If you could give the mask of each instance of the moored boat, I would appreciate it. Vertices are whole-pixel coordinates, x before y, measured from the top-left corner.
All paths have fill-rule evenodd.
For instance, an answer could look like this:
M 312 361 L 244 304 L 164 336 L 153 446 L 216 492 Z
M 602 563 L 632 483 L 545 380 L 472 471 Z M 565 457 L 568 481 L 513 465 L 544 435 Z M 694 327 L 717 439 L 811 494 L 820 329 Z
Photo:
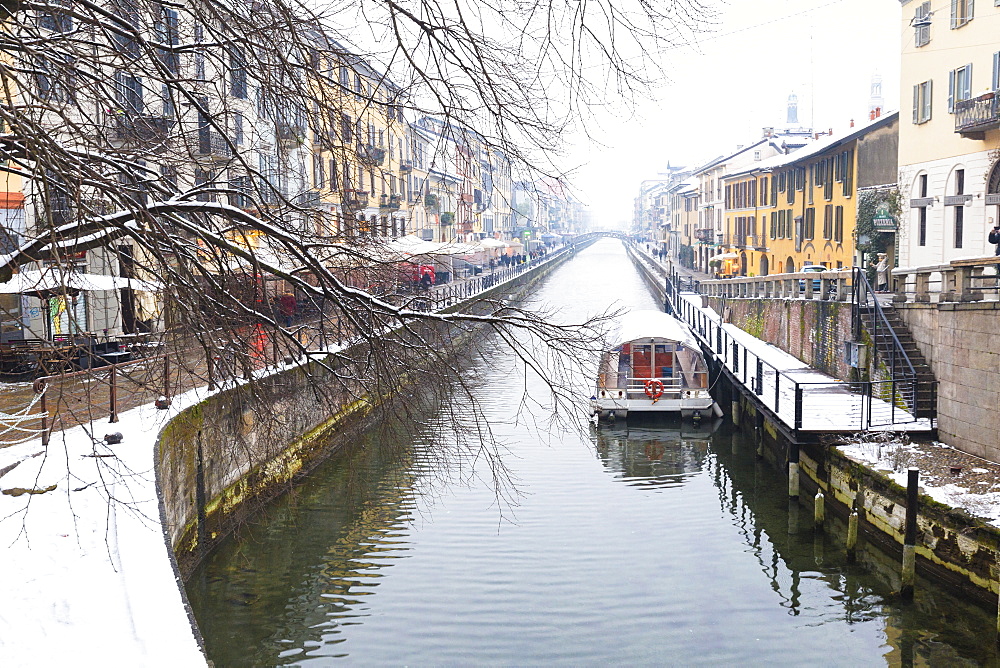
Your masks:
M 699 422 L 702 418 L 721 417 L 722 412 L 709 393 L 708 370 L 698 342 L 686 325 L 673 316 L 659 311 L 645 310 L 629 312 L 623 315 L 609 348 L 601 357 L 595 393 L 591 398 L 592 414 L 601 419 L 622 419 L 635 414 L 673 414 Z

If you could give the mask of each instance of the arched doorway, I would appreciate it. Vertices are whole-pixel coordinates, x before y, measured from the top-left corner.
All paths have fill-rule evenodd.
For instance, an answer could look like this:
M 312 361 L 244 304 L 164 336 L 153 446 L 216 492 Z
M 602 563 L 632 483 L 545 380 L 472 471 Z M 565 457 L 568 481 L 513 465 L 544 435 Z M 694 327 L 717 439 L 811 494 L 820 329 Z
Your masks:
M 988 178 L 985 204 L 994 207 L 988 211 L 993 215 L 987 215 L 987 219 L 992 218 L 993 226 L 1000 222 L 1000 159 L 992 167 Z M 987 235 L 992 225 L 989 225 L 989 220 L 987 220 Z
M 767 255 L 762 255 L 760 262 L 760 276 L 767 276 L 769 269 L 769 261 Z
M 748 276 L 748 264 L 747 255 L 745 251 L 740 253 L 740 276 Z
M 795 267 L 793 258 L 789 256 L 785 262 L 785 273 L 792 273 L 795 271 Z

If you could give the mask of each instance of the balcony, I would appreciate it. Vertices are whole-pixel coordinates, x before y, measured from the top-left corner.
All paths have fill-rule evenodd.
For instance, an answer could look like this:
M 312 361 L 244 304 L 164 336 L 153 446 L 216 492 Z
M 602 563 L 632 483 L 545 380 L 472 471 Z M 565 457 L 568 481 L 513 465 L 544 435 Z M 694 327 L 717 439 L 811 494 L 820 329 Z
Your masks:
M 163 142 L 174 123 L 173 119 L 160 116 L 133 114 L 121 114 L 110 117 L 110 138 L 112 142 L 119 144 L 142 144 L 154 142 Z
M 231 158 L 232 154 L 230 145 L 226 138 L 219 133 L 211 130 L 200 129 L 198 135 L 198 155 L 217 161 L 227 161 Z
M 412 161 L 408 160 L 404 160 L 400 162 L 399 169 L 400 173 L 408 173 L 412 172 L 413 166 Z
M 714 228 L 704 228 L 694 230 L 694 236 L 697 241 L 708 244 L 715 243 L 716 234 Z
M 319 192 L 315 190 L 308 190 L 301 193 L 295 198 L 295 205 L 306 208 L 318 208 L 322 206 L 322 200 Z
M 369 144 L 367 145 L 359 145 L 357 151 L 358 159 L 362 162 L 370 166 L 379 166 L 383 164 L 386 154 L 386 149 Z
M 288 147 L 295 147 L 303 144 L 305 140 L 306 130 L 302 124 L 279 119 L 275 122 L 276 136 L 278 142 Z
M 366 191 L 350 189 L 343 191 L 342 197 L 342 204 L 343 208 L 356 211 L 366 208 L 369 202 L 369 193 Z
M 960 101 L 955 104 L 955 132 L 966 138 L 980 140 L 985 139 L 985 132 L 1000 127 L 1000 98 L 993 91 L 972 99 Z
M 387 212 L 396 211 L 400 209 L 402 201 L 402 197 L 397 194 L 387 196 L 384 193 L 381 197 L 380 207 L 379 205 L 380 211 Z

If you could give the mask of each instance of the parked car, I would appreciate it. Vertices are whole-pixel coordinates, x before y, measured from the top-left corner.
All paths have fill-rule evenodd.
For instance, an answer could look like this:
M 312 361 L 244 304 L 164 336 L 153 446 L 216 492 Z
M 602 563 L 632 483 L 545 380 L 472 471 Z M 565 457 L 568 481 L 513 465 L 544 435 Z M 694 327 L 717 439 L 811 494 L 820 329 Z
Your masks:
M 826 266 L 811 264 L 809 265 L 804 265 L 799 271 L 803 273 L 819 273 L 827 270 Z M 812 289 L 818 292 L 821 288 L 821 281 L 819 277 L 813 279 L 812 284 Z M 799 279 L 799 289 L 804 292 L 805 288 L 805 279 Z

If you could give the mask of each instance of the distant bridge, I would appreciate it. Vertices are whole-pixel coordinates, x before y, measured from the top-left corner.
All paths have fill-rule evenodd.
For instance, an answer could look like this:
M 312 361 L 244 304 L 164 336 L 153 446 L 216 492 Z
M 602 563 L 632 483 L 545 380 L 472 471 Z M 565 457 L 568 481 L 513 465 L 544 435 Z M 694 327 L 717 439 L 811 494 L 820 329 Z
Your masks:
M 579 242 L 589 240 L 594 240 L 602 237 L 619 239 L 625 241 L 629 239 L 629 237 L 625 232 L 618 230 L 603 230 L 601 231 L 593 231 L 582 234 L 575 237 L 575 242 Z

